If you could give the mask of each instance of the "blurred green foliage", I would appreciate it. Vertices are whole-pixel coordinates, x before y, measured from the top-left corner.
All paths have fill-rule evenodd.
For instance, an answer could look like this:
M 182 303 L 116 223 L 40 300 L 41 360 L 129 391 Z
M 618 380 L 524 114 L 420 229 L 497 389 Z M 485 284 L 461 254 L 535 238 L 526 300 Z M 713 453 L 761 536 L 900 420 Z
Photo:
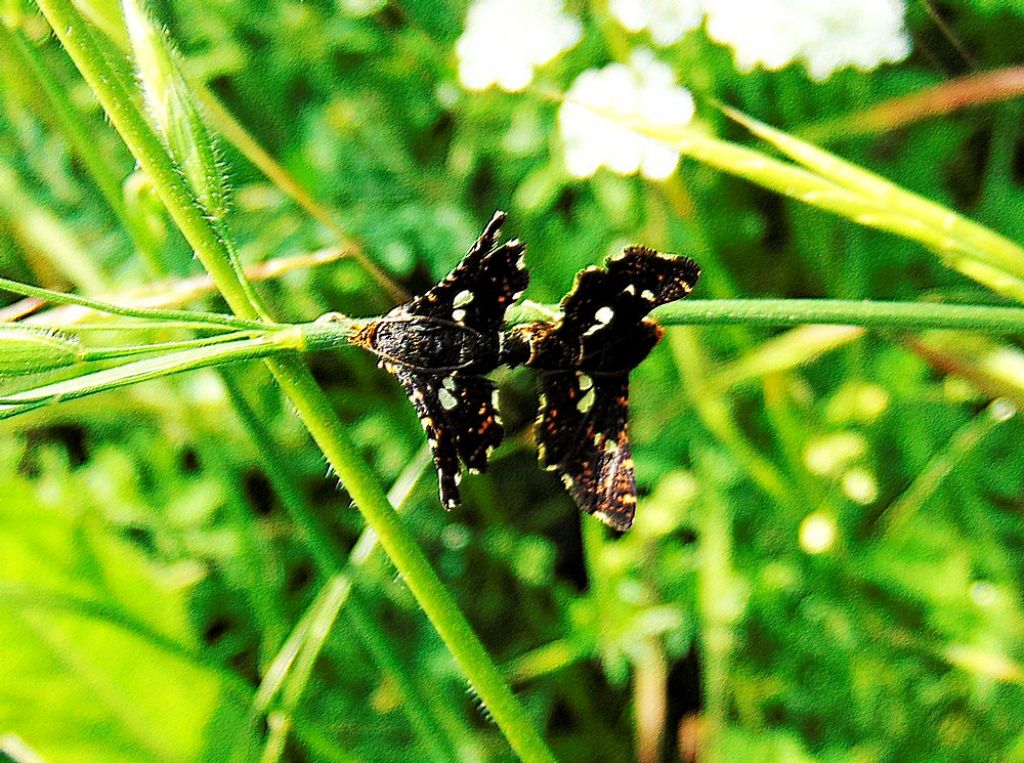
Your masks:
M 555 477 L 537 468 L 527 429 L 535 408 L 532 379 L 520 372 L 499 374 L 508 438 L 488 475 L 466 478 L 464 507 L 449 515 L 439 509 L 428 469 L 406 500 L 407 521 L 561 760 L 677 759 L 692 747 L 719 760 L 929 761 L 1024 760 L 1024 427 L 1004 400 L 1022 401 L 1024 354 L 1011 342 L 955 335 L 883 336 L 857 333 L 781 364 L 769 331 L 676 328 L 633 376 L 632 431 L 641 496 L 636 529 L 619 539 L 577 513 Z M 0 750 L 15 761 L 220 760 L 257 758 L 268 728 L 254 708 L 257 687 L 324 584 L 287 504 L 311 505 L 340 550 L 355 543 L 361 523 L 261 365 L 231 371 L 251 421 L 212 371 L 122 390 L 5 422 L 0 430 Z M 151 7 L 182 53 L 188 76 L 206 86 L 384 270 L 412 293 L 423 289 L 453 266 L 494 208 L 510 211 L 509 233 L 527 241 L 532 300 L 557 301 L 577 270 L 634 241 L 691 255 L 705 266 L 698 297 L 768 296 L 996 301 L 917 244 L 859 227 L 688 161 L 662 184 L 602 172 L 578 181 L 562 167 L 554 102 L 540 94 L 646 40 L 614 29 L 600 5 L 572 7 L 584 21 L 583 40 L 540 72 L 538 87 L 519 94 L 460 89 L 453 52 L 466 7 L 410 0 L 360 15 L 343 3 L 270 1 L 239 4 L 173 0 Z M 701 126 L 729 138 L 746 138 L 709 105 L 716 98 L 793 134 L 829 123 L 824 141 L 845 157 L 1017 239 L 1024 237 L 1021 105 L 1011 101 L 915 122 L 899 130 L 844 139 L 843 119 L 878 103 L 974 70 L 1005 66 L 1024 57 L 1024 9 L 981 1 L 937 7 L 968 61 L 919 4 L 907 11 L 916 51 L 905 63 L 867 74 L 847 69 L 818 84 L 795 65 L 774 73 L 737 73 L 727 52 L 697 32 L 658 54 L 697 96 Z M 128 289 L 164 272 L 199 272 L 188 250 L 40 16 L 15 0 L 2 4 L 3 19 L 62 91 L 99 154 L 123 182 L 123 205 L 157 252 L 147 265 L 13 48 L 0 46 L 0 271 L 7 277 L 92 293 Z M 373 556 L 356 574 L 357 601 L 341 609 L 291 715 L 286 760 L 508 759 L 511 755 L 407 590 L 385 561 Z M 365 356 L 352 349 L 310 361 L 379 478 L 394 483 L 414 463 L 424 435 L 398 387 Z M 247 264 L 336 244 L 337 233 L 311 217 L 224 140 L 220 156 L 233 190 L 227 224 Z M 281 317 L 307 321 L 330 309 L 364 316 L 388 309 L 391 298 L 354 261 L 349 260 L 259 284 Z M 95 3 L 90 19 L 120 12 L 115 4 Z M 275 465 L 294 493 L 271 488 Z

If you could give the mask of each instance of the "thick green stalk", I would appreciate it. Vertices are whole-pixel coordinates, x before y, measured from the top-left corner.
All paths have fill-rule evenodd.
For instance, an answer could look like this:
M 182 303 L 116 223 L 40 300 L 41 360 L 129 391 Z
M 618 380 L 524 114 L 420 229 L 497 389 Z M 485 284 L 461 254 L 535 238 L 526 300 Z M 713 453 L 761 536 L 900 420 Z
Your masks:
M 100 102 L 114 126 L 141 166 L 149 175 L 161 199 L 179 228 L 235 313 L 244 318 L 257 319 L 265 317 L 262 308 L 251 299 L 241 281 L 241 274 L 235 269 L 230 251 L 216 229 L 205 216 L 186 180 L 170 158 L 162 141 L 121 86 L 120 74 L 107 61 L 90 25 L 79 16 L 68 0 L 42 0 L 38 4 L 64 47 Z
M 665 325 L 722 324 L 736 323 L 767 326 L 807 324 L 850 325 L 892 331 L 913 331 L 940 329 L 1009 334 L 1024 334 L 1024 308 L 919 303 L 873 302 L 833 300 L 697 300 L 664 306 L 655 313 Z M 347 343 L 351 322 L 345 321 L 303 324 L 286 330 L 281 325 L 263 324 L 268 338 L 241 339 L 245 332 L 197 340 L 120 348 L 83 348 L 76 356 L 78 360 L 94 360 L 165 351 L 158 357 L 12 395 L 2 402 L 33 403 L 84 396 L 170 374 L 229 362 L 279 354 L 283 350 L 317 351 L 334 349 Z M 543 305 L 516 308 L 514 319 L 549 318 L 550 314 Z M 147 310 L 115 308 L 93 300 L 66 295 L 69 300 L 116 310 L 137 317 L 147 316 Z M 180 318 L 189 314 L 183 311 L 161 311 L 153 314 L 162 318 Z M 35 408 L 35 404 L 20 410 L 0 410 L 0 419 Z M 227 325 L 233 318 L 200 314 L 212 321 Z M 11 284 L 24 293 L 47 291 Z M 254 321 L 237 321 L 250 328 L 262 324 Z M 192 351 L 166 352 L 191 347 Z M 0 279 L 0 288 L 8 283 Z
M 345 429 L 306 366 L 298 358 L 267 361 L 269 367 L 361 513 L 380 538 L 380 542 L 514 750 L 525 760 L 554 760 L 551 753 L 481 643 L 412 536 L 395 513 L 370 469 L 346 434 Z M 264 309 L 254 302 L 241 272 L 234 266 L 231 250 L 197 204 L 195 197 L 168 155 L 159 137 L 133 103 L 119 91 L 89 27 L 66 0 L 38 0 L 38 5 L 140 165 L 149 174 L 162 201 L 234 312 L 245 318 L 266 318 Z
M 525 760 L 554 760 L 552 756 L 469 624 L 455 605 L 448 590 L 443 585 L 414 539 L 392 508 L 379 484 L 348 438 L 329 403 L 305 367 L 296 362 L 279 363 L 271 365 L 278 380 L 353 500 L 377 535 L 381 545 L 392 560 L 421 606 L 460 665 L 474 690 L 485 704 L 513 748 Z
M 852 325 L 896 331 L 911 331 L 927 329 L 951 329 L 997 333 L 1024 333 L 1024 309 L 1012 307 L 999 307 L 917 302 L 882 302 L 812 299 L 780 299 L 776 300 L 726 300 L 677 302 L 659 309 L 654 315 L 664 324 L 717 324 L 739 322 L 749 325 L 788 325 L 811 324 Z
M 764 326 L 789 326 L 805 324 L 849 325 L 894 331 L 913 331 L 931 329 L 942 329 L 1013 334 L 1024 333 L 1024 308 L 966 305 L 931 302 L 896 302 L 814 299 L 767 299 L 763 300 L 693 300 L 677 302 L 661 307 L 652 314 L 664 325 L 715 325 L 735 323 Z M 510 310 L 509 317 L 514 321 L 549 320 L 552 306 L 524 305 Z
M 247 433 L 253 441 L 267 477 L 298 530 L 325 581 L 356 579 L 359 566 L 366 559 L 366 553 L 353 551 L 345 564 L 345 556 L 320 516 L 308 502 L 295 483 L 288 464 L 275 457 L 275 445 L 261 419 L 251 407 L 231 374 L 225 373 L 224 380 L 230 398 Z M 433 716 L 410 671 L 391 649 L 384 634 L 367 612 L 361 611 L 353 616 L 352 622 L 378 665 L 395 683 L 406 715 L 423 748 L 433 760 L 447 761 L 456 760 L 455 745 L 449 742 L 444 728 Z M 278 657 L 265 673 L 254 709 L 254 715 L 262 715 L 269 707 L 291 665 L 287 643 L 281 651 L 285 658 Z M 413 459 L 396 481 L 388 495 L 389 501 L 400 510 L 426 465 L 426 453 Z M 372 537 L 372 548 L 376 548 L 376 536 L 366 528 L 355 549 L 363 549 L 367 535 Z M 338 609 L 345 607 L 352 588 L 348 585 L 338 599 Z M 290 723 L 279 728 L 282 735 L 287 732 Z

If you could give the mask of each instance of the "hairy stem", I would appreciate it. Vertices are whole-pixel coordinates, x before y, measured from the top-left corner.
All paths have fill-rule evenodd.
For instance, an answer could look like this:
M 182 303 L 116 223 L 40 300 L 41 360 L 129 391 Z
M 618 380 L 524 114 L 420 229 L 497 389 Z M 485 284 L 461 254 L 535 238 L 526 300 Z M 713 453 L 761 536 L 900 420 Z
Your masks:
M 553 756 L 473 630 L 434 571 L 421 548 L 394 511 L 373 472 L 358 451 L 329 402 L 302 361 L 296 357 L 265 361 L 366 521 L 373 528 L 385 550 L 514 750 L 525 760 L 553 760 Z M 253 294 L 236 264 L 230 247 L 220 234 L 221 226 L 212 225 L 156 133 L 131 99 L 119 87 L 88 24 L 81 19 L 68 0 L 38 0 L 39 6 L 135 158 L 152 179 L 158 195 L 235 314 L 248 319 L 266 319 L 267 311 L 253 300 Z

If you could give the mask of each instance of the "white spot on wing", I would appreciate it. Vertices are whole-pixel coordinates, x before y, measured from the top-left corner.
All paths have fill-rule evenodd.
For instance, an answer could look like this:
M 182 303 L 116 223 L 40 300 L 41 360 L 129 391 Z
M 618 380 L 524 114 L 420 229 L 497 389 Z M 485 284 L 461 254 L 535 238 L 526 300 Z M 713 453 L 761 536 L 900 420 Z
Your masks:
M 630 284 L 624 288 L 623 291 L 628 294 L 633 295 L 636 293 L 636 287 L 632 284 Z
M 642 298 L 648 301 L 654 301 L 655 297 L 654 293 L 650 289 L 646 289 L 641 292 Z
M 468 290 L 461 290 L 454 298 L 452 303 L 454 308 L 462 307 L 472 302 L 474 298 L 474 294 Z
M 466 311 L 462 308 L 458 308 L 452 311 L 452 319 L 457 323 L 461 323 L 465 319 L 466 315 Z
M 438 398 L 442 407 L 446 410 L 452 410 L 458 405 L 458 401 L 447 389 L 443 388 L 438 391 Z
M 604 305 L 595 312 L 595 317 L 596 323 L 584 332 L 584 336 L 591 335 L 605 326 L 611 321 L 614 316 L 614 312 L 612 308 Z
M 582 391 L 586 391 L 592 388 L 593 384 L 593 380 L 587 375 L 583 373 L 578 373 L 577 377 L 578 379 L 579 386 Z
M 442 380 L 442 384 L 443 388 L 451 392 L 455 390 L 456 384 L 455 379 L 453 375 L 448 375 Z

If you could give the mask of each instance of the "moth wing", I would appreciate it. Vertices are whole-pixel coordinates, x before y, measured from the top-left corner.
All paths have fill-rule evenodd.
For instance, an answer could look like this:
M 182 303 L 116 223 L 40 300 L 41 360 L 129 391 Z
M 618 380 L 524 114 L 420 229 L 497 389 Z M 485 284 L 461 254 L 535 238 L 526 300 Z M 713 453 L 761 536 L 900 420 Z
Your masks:
M 637 500 L 635 476 L 628 433 L 628 376 L 624 373 L 592 379 L 578 372 L 554 372 L 542 376 L 542 400 L 537 433 L 541 463 L 547 468 L 556 470 L 576 503 L 581 509 L 621 532 L 632 527 Z
M 494 384 L 483 376 L 444 376 L 413 373 L 398 366 L 395 373 L 415 408 L 426 435 L 438 476 L 440 499 L 445 509 L 452 509 L 461 503 L 458 487 L 462 477 L 460 459 L 471 469 L 481 471 L 485 470 L 490 452 L 501 443 L 504 433 L 493 400 Z
M 637 326 L 654 307 L 688 296 L 701 272 L 696 263 L 687 257 L 663 254 L 645 247 L 631 246 L 609 259 L 606 270 L 591 267 L 579 274 L 572 289 L 562 303 L 563 317 L 558 330 L 580 338 L 585 356 L 617 342 L 631 342 Z
M 438 396 L 437 379 L 433 376 L 414 374 L 397 367 L 396 374 L 408 398 L 413 404 L 426 435 L 438 478 L 440 499 L 444 509 L 453 509 L 461 503 L 458 485 L 462 481 L 455 432 L 447 423 L 447 416 Z
M 578 447 L 585 423 L 585 416 L 578 408 L 583 397 L 581 373 L 573 371 L 542 372 L 540 379 L 540 400 L 536 433 L 539 460 L 544 469 L 558 469 Z
M 517 240 L 496 244 L 500 228 L 506 217 L 505 213 L 498 211 L 457 266 L 441 281 L 422 295 L 401 306 L 406 314 L 428 316 L 451 321 L 485 333 L 497 332 L 503 328 L 505 310 L 519 298 L 528 285 L 528 273 L 525 268 L 523 257 L 526 246 Z
M 456 404 L 448 413 L 454 427 L 458 454 L 469 470 L 485 471 L 491 453 L 503 441 L 504 431 L 497 408 L 497 390 L 491 380 L 481 376 L 461 376 L 447 377 L 452 380 L 450 393 Z
M 608 260 L 607 271 L 612 278 L 624 285 L 632 285 L 635 292 L 649 309 L 684 298 L 691 293 L 700 275 L 700 268 L 694 260 L 684 256 L 667 254 L 642 246 L 630 246 Z

